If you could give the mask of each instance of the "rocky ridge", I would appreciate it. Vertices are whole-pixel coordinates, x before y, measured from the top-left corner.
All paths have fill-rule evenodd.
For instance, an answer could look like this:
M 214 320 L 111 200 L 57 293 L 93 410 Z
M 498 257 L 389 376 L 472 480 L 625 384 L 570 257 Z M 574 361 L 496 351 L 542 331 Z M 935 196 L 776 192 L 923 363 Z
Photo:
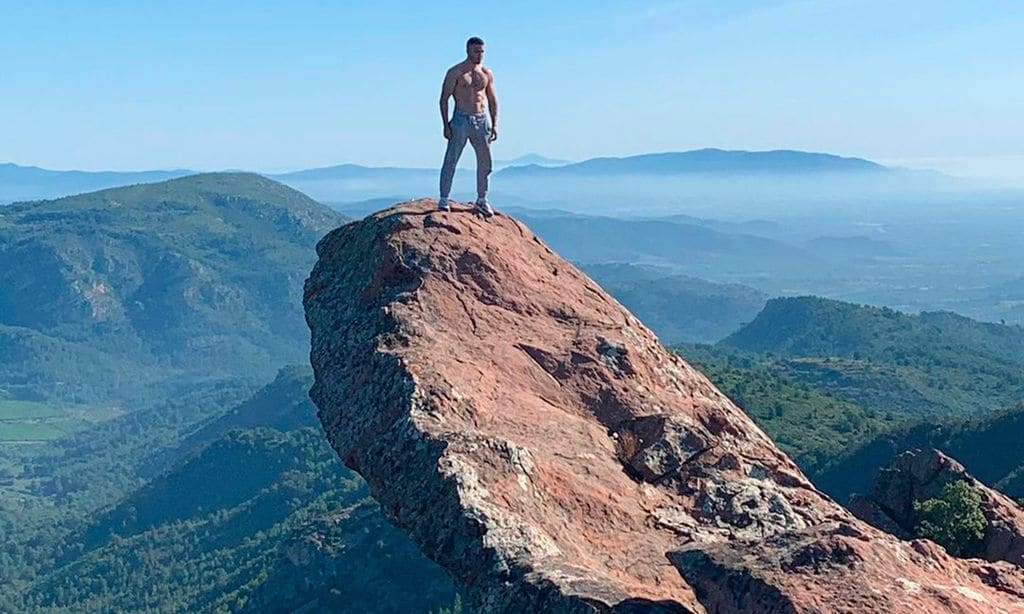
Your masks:
M 318 245 L 319 261 L 306 281 L 304 298 L 315 381 L 310 393 L 328 437 L 347 465 L 364 476 L 385 513 L 465 589 L 470 606 L 480 611 L 662 612 L 999 612 L 1024 611 L 1024 572 L 1008 564 L 954 559 L 929 541 L 904 542 L 861 521 L 816 489 L 785 454 L 703 375 L 666 350 L 636 318 L 515 219 L 502 215 L 485 221 L 464 208 L 440 214 L 433 200 L 402 204 L 331 232 Z
M 981 498 L 981 507 L 987 523 L 984 536 L 975 551 L 969 552 L 970 556 L 991 561 L 1006 561 L 1024 568 L 1024 511 L 1006 495 L 988 487 L 970 475 L 960 463 L 937 449 L 912 449 L 895 457 L 889 466 L 879 471 L 870 494 L 851 496 L 849 507 L 854 514 L 873 525 L 906 539 L 913 535 L 916 519 L 913 507 L 914 501 L 938 497 L 947 483 L 959 480 L 968 482 Z

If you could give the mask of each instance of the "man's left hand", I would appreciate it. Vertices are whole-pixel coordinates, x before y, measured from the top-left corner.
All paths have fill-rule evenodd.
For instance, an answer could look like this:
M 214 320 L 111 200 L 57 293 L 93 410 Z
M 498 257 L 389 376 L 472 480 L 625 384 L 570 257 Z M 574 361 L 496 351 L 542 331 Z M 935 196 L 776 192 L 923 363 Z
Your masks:
M 496 126 L 495 126 L 491 128 L 490 134 L 488 140 L 489 142 L 493 142 L 497 140 L 498 136 L 498 130 Z

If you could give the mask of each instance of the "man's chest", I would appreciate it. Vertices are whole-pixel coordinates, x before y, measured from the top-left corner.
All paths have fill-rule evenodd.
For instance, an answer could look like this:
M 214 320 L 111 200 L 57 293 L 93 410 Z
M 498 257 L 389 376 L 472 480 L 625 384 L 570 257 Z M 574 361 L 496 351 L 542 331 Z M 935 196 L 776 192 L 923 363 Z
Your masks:
M 456 80 L 456 87 L 477 91 L 484 89 L 487 85 L 488 78 L 486 73 L 482 70 L 476 69 L 474 70 L 468 70 L 459 74 Z

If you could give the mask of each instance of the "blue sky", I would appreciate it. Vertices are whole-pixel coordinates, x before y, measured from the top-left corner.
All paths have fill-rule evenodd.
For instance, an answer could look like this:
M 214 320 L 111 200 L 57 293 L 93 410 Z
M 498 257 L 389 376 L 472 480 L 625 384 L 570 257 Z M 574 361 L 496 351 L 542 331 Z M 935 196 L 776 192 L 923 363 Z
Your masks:
M 443 70 L 463 58 L 465 38 L 477 34 L 488 40 L 486 62 L 496 71 L 502 126 L 495 157 L 508 158 L 532 151 L 568 159 L 709 147 L 753 149 L 794 148 L 890 160 L 967 160 L 983 166 L 986 158 L 1024 161 L 1024 3 L 988 0 L 883 2 L 848 0 L 765 2 L 706 0 L 650 2 L 575 0 L 506 3 L 449 1 L 444 3 L 291 1 L 65 2 L 28 3 L 0 0 L 4 34 L 0 39 L 0 160 L 56 168 L 115 169 L 168 168 L 282 170 L 343 163 L 437 166 L 443 149 L 437 99 Z

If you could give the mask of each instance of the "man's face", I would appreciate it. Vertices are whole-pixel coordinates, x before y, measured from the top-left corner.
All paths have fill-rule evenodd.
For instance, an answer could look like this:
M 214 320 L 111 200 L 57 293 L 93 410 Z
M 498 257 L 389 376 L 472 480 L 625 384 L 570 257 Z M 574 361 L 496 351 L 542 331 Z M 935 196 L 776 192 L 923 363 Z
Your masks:
M 469 60 L 475 64 L 479 64 L 482 63 L 484 52 L 484 45 L 475 44 L 467 46 L 467 53 Z

